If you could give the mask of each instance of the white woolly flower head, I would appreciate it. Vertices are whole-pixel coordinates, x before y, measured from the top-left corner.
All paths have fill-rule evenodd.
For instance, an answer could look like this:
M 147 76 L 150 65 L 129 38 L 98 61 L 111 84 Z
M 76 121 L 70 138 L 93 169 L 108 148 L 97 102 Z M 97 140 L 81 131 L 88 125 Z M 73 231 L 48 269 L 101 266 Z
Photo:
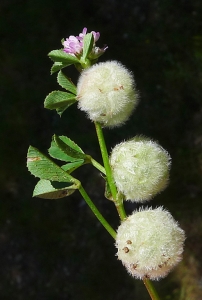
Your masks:
M 155 142 L 144 137 L 134 137 L 133 139 L 116 145 L 112 151 L 110 158 L 110 162 L 115 182 L 118 189 L 126 197 L 124 199 L 139 202 L 143 202 L 149 200 L 158 193 L 162 191 L 167 186 L 169 177 L 169 170 L 171 162 L 171 159 L 167 151 L 163 149 L 160 145 Z
M 93 121 L 100 122 L 103 126 L 112 127 L 119 126 L 126 122 L 132 113 L 138 102 L 138 97 L 135 88 L 135 84 L 133 76 L 122 64 L 116 61 L 108 61 L 96 64 L 82 72 L 78 81 L 77 90 L 77 94 L 78 106 L 81 110 L 86 112 L 89 118 Z
M 117 255 L 130 274 L 135 277 L 141 279 L 145 277 L 153 280 L 157 280 L 165 276 L 179 263 L 182 258 L 183 248 L 185 237 L 185 233 L 179 226 L 170 213 L 161 207 L 154 209 L 148 209 L 136 211 L 130 216 L 122 222 L 117 231 L 116 242 L 116 246 L 118 250 Z

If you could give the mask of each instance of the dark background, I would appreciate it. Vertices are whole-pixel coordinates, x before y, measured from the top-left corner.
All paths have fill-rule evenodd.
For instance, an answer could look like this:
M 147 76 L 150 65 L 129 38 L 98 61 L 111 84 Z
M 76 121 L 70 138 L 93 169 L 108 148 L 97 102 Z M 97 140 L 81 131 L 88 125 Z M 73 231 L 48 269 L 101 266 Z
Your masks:
M 68 109 L 60 119 L 55 112 L 43 109 L 43 100 L 49 92 L 60 87 L 56 84 L 56 75 L 50 76 L 51 61 L 47 57 L 48 52 L 61 47 L 60 40 L 72 34 L 77 35 L 85 27 L 102 33 L 98 44 L 101 48 L 105 43 L 110 47 L 100 60 L 119 60 L 134 72 L 141 100 L 139 105 L 129 122 L 123 127 L 111 130 L 104 130 L 109 151 L 116 143 L 140 133 L 156 140 L 171 154 L 172 160 L 171 178 L 169 187 L 151 202 L 153 206 L 162 205 L 169 209 L 185 231 L 187 236 L 184 259 L 168 277 L 155 284 L 163 300 L 202 300 L 202 268 L 201 251 L 202 223 L 201 219 L 202 201 L 202 102 L 201 98 L 202 72 L 202 2 L 198 0 L 189 1 L 183 0 L 126 0 L 122 1 L 108 0 L 97 1 L 85 0 L 40 1 L 0 0 L 0 83 L 1 87 L 0 94 L 1 107 L 0 112 L 0 162 L 1 166 L 0 179 L 1 190 L 0 211 L 0 299 L 11 299 L 106 300 L 144 300 L 149 299 L 142 282 L 129 277 L 120 262 L 116 260 L 114 242 L 98 222 L 77 192 L 70 197 L 55 201 L 32 198 L 32 191 L 37 180 L 26 170 L 26 153 L 30 144 L 46 152 L 54 133 L 68 136 L 82 147 L 85 152 L 90 154 L 101 162 L 99 150 L 93 125 L 74 105 Z M 89 166 L 84 166 L 76 175 L 82 182 L 96 204 L 113 227 L 117 228 L 119 221 L 114 206 L 103 197 L 104 183 L 99 173 Z M 71 66 L 65 71 L 76 82 L 78 74 Z M 135 208 L 134 204 L 126 203 L 126 209 L 129 214 Z

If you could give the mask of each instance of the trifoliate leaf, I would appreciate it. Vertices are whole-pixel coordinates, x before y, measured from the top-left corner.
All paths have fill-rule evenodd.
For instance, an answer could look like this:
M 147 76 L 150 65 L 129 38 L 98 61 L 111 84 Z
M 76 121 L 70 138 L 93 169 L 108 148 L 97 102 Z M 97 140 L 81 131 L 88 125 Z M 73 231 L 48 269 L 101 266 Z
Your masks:
M 72 176 L 66 173 L 63 169 L 53 162 L 53 161 L 43 154 L 37 149 L 31 146 L 30 146 L 28 150 L 27 159 L 27 165 L 28 169 L 31 173 L 33 176 L 41 178 L 39 179 L 44 179 L 53 181 L 66 182 L 73 183 L 75 180 Z
M 59 148 L 65 153 L 69 156 L 74 158 L 78 160 L 79 159 L 85 159 L 86 157 L 86 156 L 83 152 L 78 145 L 77 145 L 72 141 L 68 138 L 64 136 L 61 137 L 54 135 L 54 140 Z
M 61 62 L 67 64 L 72 64 L 79 63 L 79 61 L 75 56 L 68 54 L 63 51 L 63 49 L 59 49 L 61 50 L 53 50 L 49 53 L 48 54 L 49 57 L 55 62 Z
M 60 71 L 58 74 L 57 79 L 57 83 L 58 81 L 59 85 L 72 93 L 76 95 L 77 91 L 76 92 L 76 87 L 68 77 Z
M 70 195 L 75 192 L 76 189 L 78 189 L 78 186 L 66 183 L 67 182 L 57 182 L 41 179 L 37 184 L 33 192 L 33 197 L 37 197 L 45 199 L 58 199 L 63 198 Z
M 56 72 L 68 66 L 73 65 L 70 63 L 65 63 L 59 62 L 55 62 L 51 68 L 51 75 Z
M 58 109 L 57 110 L 61 108 L 64 112 L 64 107 L 65 109 L 67 108 L 71 105 L 75 103 L 77 101 L 75 95 L 74 95 L 70 93 L 59 91 L 53 91 L 45 98 L 44 107 L 51 110 L 56 109 Z
M 90 52 L 92 51 L 93 46 L 94 42 L 94 38 L 92 33 L 89 33 L 85 35 L 83 41 L 83 53 L 82 58 L 85 60 Z

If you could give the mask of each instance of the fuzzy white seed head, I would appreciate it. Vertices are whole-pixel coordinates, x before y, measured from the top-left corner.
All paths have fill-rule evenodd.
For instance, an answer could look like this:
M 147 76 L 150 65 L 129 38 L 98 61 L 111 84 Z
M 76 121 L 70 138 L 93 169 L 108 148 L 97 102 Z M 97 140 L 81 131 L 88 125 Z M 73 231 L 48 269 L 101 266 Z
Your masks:
M 128 141 L 123 142 L 115 146 L 115 147 L 112 151 L 110 158 L 110 162 L 115 182 L 118 189 L 125 197 L 125 199 L 137 202 L 143 202 L 149 200 L 158 193 L 162 191 L 167 186 L 169 177 L 169 170 L 171 162 L 171 159 L 167 151 L 155 142 L 143 137 L 136 137 Z
M 126 121 L 127 121 L 138 102 L 138 97 L 135 88 L 135 84 L 132 73 L 127 70 L 122 64 L 116 61 L 105 62 L 96 64 L 82 72 L 78 81 L 77 90 L 77 94 L 78 106 L 81 110 L 86 112 L 89 118 L 93 121 L 101 122 L 102 126 L 111 127 L 120 126 Z
M 118 250 L 117 255 L 119 260 L 121 260 L 123 264 L 131 275 L 137 278 L 141 279 L 144 277 L 156 280 L 166 276 L 182 259 L 183 247 L 185 239 L 185 232 L 179 227 L 177 222 L 173 219 L 172 215 L 161 207 L 154 209 L 148 209 L 136 211 L 130 216 L 122 222 L 117 231 L 116 242 L 116 246 Z

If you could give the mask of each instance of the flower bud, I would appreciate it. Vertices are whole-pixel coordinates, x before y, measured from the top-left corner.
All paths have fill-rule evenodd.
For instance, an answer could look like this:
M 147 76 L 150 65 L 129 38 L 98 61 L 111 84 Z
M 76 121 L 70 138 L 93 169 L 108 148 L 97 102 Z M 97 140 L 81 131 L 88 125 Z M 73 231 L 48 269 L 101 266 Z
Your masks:
M 161 207 L 154 209 L 148 209 L 136 211 L 130 216 L 122 222 L 117 231 L 116 242 L 116 246 L 118 250 L 117 255 L 119 260 L 121 260 L 123 264 L 131 275 L 137 278 L 141 279 L 145 277 L 153 280 L 157 280 L 166 276 L 181 259 L 182 258 L 183 246 L 185 238 L 184 231 L 179 227 L 177 222 L 173 219 L 172 215 Z
M 110 158 L 110 162 L 115 182 L 118 189 L 126 197 L 124 199 L 139 202 L 143 202 L 149 200 L 158 193 L 162 191 L 168 185 L 169 170 L 171 159 L 168 153 L 159 145 L 155 142 L 143 137 L 136 137 L 128 141 L 118 144 L 112 151 Z
M 77 85 L 77 94 L 78 106 L 81 110 L 86 112 L 89 118 L 93 121 L 100 122 L 103 126 L 112 127 L 119 126 L 128 120 L 138 101 L 138 97 L 135 88 L 135 84 L 132 73 L 127 70 L 122 64 L 116 61 L 110 61 L 96 64 L 82 72 Z

